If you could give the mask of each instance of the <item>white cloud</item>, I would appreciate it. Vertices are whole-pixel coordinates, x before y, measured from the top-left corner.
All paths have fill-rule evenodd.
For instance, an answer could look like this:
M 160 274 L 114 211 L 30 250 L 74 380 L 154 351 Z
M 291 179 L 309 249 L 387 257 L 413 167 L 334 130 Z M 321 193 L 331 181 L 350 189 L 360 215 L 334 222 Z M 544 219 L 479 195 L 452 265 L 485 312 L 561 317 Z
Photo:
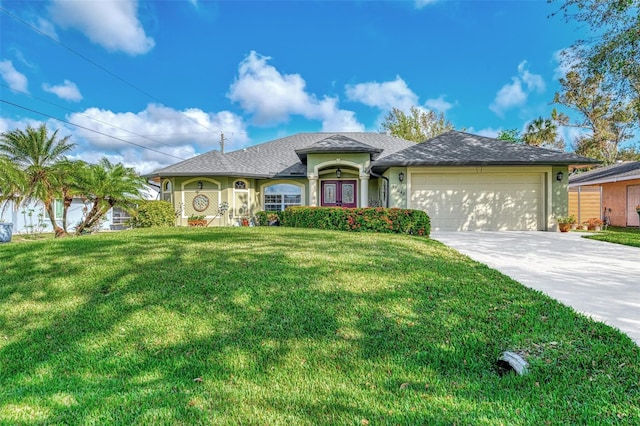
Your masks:
M 78 127 L 71 127 L 72 139 L 79 144 L 73 156 L 93 163 L 104 155 L 135 169 L 139 172 L 144 173 L 178 162 L 179 158 L 186 159 L 202 152 L 220 149 L 220 132 L 224 132 L 226 138 L 225 151 L 231 151 L 245 146 L 249 141 L 246 131 L 246 126 L 241 117 L 228 111 L 212 113 L 193 108 L 180 111 L 160 105 L 151 104 L 143 111 L 118 113 L 97 108 L 90 108 L 80 113 L 71 114 L 66 118 L 70 122 L 119 139 L 115 139 Z M 162 153 L 142 148 L 136 145 L 147 147 Z
M 155 44 L 154 40 L 146 35 L 143 27 L 137 16 L 137 0 L 131 0 L 71 1 L 63 0 L 54 0 L 50 8 L 51 17 L 56 24 L 63 28 L 73 28 L 82 32 L 93 42 L 102 46 L 110 51 L 122 51 L 130 55 L 144 54 L 153 48 Z
M 28 125 L 35 128 L 39 126 L 41 122 L 37 120 L 28 118 L 17 120 L 5 117 L 0 117 L 0 133 L 3 133 L 7 131 L 11 131 L 17 129 L 25 129 Z
M 37 22 L 33 24 L 38 30 L 50 37 L 56 40 L 59 40 L 59 38 L 53 23 L 41 17 L 38 17 Z
M 46 83 L 43 84 L 42 87 L 44 91 L 54 94 L 60 98 L 69 101 L 78 102 L 82 100 L 83 98 L 76 84 L 68 80 L 64 80 L 64 84 L 52 86 Z
M 490 127 L 477 130 L 476 130 L 472 127 L 471 127 L 466 131 L 469 133 L 487 137 L 496 138 L 502 130 L 502 128 L 496 129 Z
M 449 102 L 444 99 L 444 95 L 441 95 L 437 98 L 428 99 L 425 103 L 425 106 L 430 109 L 443 113 L 445 113 L 455 105 Z
M 438 0 L 415 0 L 414 3 L 416 8 L 421 9 L 431 4 L 437 3 L 435 2 Z
M 7 84 L 12 90 L 28 92 L 28 81 L 26 76 L 15 69 L 11 60 L 5 60 L 0 62 L 0 76 Z
M 267 63 L 270 58 L 252 51 L 239 65 L 238 76 L 231 85 L 227 97 L 234 102 L 238 102 L 243 110 L 254 115 L 254 121 L 258 124 L 269 125 L 287 121 L 291 115 L 300 115 L 308 119 L 321 120 L 323 131 L 362 131 L 365 127 L 357 121 L 353 112 L 338 109 L 338 98 L 326 97 L 319 99 L 313 94 L 306 91 L 306 84 L 303 78 L 298 74 L 282 74 L 274 67 Z
M 540 75 L 530 73 L 527 67 L 527 61 L 522 61 L 518 66 L 518 75 L 513 77 L 511 83 L 505 85 L 498 91 L 494 100 L 489 107 L 493 112 L 502 117 L 507 110 L 516 107 L 524 105 L 528 98 L 529 94 L 533 92 L 542 93 L 546 87 L 543 79 Z
M 401 77 L 397 76 L 395 80 L 380 83 L 374 82 L 361 83 L 354 85 L 348 85 L 345 87 L 347 98 L 352 101 L 360 102 L 368 106 L 376 107 L 382 110 L 388 111 L 393 108 L 397 108 L 403 110 L 409 110 L 410 107 L 418 104 L 418 96 L 412 91 Z
M 522 61 L 518 66 L 518 70 L 519 76 L 526 85 L 529 91 L 535 91 L 539 93 L 543 93 L 546 87 L 543 79 L 541 75 L 535 74 L 530 73 L 527 68 L 527 61 Z

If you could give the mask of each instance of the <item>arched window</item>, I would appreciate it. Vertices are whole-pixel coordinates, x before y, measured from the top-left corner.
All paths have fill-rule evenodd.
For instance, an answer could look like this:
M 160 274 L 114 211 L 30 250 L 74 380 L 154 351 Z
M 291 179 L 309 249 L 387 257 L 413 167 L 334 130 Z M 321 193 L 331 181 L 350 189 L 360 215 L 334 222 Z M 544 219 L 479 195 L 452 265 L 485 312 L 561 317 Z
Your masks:
M 172 189 L 172 185 L 170 180 L 165 180 L 162 185 L 162 188 L 161 199 L 167 201 L 172 202 L 173 198 Z
M 300 206 L 302 203 L 302 188 L 292 184 L 274 184 L 266 187 L 264 191 L 264 210 L 269 211 L 282 211 L 291 206 Z
M 247 187 L 246 182 L 239 180 L 234 183 L 234 189 L 247 189 Z

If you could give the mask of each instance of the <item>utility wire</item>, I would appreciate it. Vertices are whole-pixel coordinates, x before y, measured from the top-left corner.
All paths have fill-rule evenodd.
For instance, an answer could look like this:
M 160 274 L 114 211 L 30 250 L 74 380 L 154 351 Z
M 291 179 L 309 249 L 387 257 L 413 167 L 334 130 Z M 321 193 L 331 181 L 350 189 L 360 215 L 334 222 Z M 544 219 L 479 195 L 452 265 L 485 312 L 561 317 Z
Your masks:
M 145 149 L 151 151 L 171 157 L 180 160 L 187 160 L 184 158 L 180 157 L 157 150 L 143 145 L 138 144 L 92 129 L 59 118 L 24 106 L 2 99 L 0 99 L 0 102 L 2 102 L 22 109 L 31 112 L 56 120 L 67 124 L 105 136 L 109 137 L 116 140 Z
M 168 106 L 166 104 L 156 97 L 131 83 L 86 56 L 78 51 L 68 46 L 52 37 L 31 24 L 25 21 L 0 5 L 0 10 L 11 17 L 29 28 L 35 32 L 49 39 L 60 46 L 63 47 L 103 71 L 139 92 L 149 97 L 164 106 Z M 213 130 L 196 120 L 177 110 L 175 110 L 186 118 L 213 133 L 220 133 L 217 131 Z
M 22 91 L 17 89 L 13 89 L 5 84 L 1 83 L 0 82 L 0 86 L 8 88 L 14 91 L 22 94 L 45 103 L 52 105 L 70 112 L 83 116 L 92 120 L 109 126 L 117 129 L 162 145 L 166 146 L 170 148 L 174 148 L 174 147 L 161 141 L 152 138 L 148 136 L 142 135 L 96 118 L 90 116 L 86 114 L 78 112 L 64 106 L 58 104 L 30 94 L 30 93 Z M 178 148 L 182 150 L 187 150 L 184 148 Z M 170 134 L 165 136 L 171 136 Z M 113 137 L 112 135 L 107 137 Z

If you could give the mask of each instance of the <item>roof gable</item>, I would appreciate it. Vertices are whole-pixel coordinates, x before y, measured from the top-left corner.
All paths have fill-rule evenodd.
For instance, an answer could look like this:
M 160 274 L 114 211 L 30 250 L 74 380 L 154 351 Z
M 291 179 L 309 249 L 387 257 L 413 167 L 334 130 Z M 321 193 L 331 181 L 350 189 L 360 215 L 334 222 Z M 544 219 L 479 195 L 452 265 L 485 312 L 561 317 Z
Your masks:
M 379 148 L 375 148 L 370 145 L 357 141 L 344 135 L 334 134 L 307 147 L 294 150 L 302 162 L 305 163 L 306 161 L 307 154 L 322 153 L 369 153 L 371 156 L 371 160 L 377 158 L 383 150 Z
M 450 131 L 386 157 L 375 164 L 374 169 L 382 169 L 394 166 L 413 166 L 464 165 L 525 165 L 538 164 L 551 165 L 590 164 L 599 163 L 598 160 L 579 156 L 572 153 L 514 143 L 457 131 Z

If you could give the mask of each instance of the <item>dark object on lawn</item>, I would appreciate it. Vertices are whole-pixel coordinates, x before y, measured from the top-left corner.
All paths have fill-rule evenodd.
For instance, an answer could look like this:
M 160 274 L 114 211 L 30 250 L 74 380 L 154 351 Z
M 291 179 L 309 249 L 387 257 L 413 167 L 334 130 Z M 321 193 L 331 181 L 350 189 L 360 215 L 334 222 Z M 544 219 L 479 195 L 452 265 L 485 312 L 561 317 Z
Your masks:
M 501 375 L 505 374 L 510 371 L 514 371 L 520 375 L 524 375 L 528 373 L 528 368 L 529 364 L 519 355 L 516 353 L 508 351 L 503 352 L 498 361 L 498 365 L 499 371 Z

